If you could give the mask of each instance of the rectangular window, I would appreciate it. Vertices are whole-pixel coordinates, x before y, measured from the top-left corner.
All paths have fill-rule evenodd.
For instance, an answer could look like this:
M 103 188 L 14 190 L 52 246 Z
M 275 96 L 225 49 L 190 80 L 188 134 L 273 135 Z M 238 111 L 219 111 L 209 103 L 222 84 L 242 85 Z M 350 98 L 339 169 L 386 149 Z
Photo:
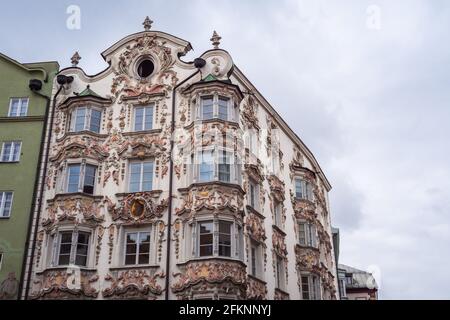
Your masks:
M 219 154 L 219 181 L 226 182 L 230 182 L 231 180 L 231 154 L 225 151 L 221 151 Z
M 256 155 L 257 155 L 258 151 L 258 138 L 256 132 L 257 131 L 253 129 L 249 129 L 248 132 L 248 136 L 249 140 L 248 141 L 248 145 L 250 152 Z
M 314 275 L 302 275 L 301 278 L 301 283 L 302 299 L 305 300 L 319 300 L 321 299 L 320 288 L 320 280 L 318 276 Z
M 317 245 L 316 227 L 312 223 L 304 222 L 299 222 L 298 227 L 299 225 L 299 244 L 303 246 L 316 247 Z
M 150 258 L 150 231 L 144 232 L 130 232 L 126 233 L 125 254 L 125 265 L 136 265 L 149 264 Z
M 151 106 L 141 106 L 135 107 L 134 129 L 134 131 L 140 131 L 149 130 L 153 129 L 153 105 L 149 105 Z
M 207 97 L 202 97 L 201 102 L 201 112 L 202 120 L 206 120 L 213 119 L 214 115 L 214 104 L 212 95 Z
M 6 141 L 8 142 L 3 142 L 2 146 L 1 157 L 1 162 L 17 162 L 20 160 L 21 142 L 19 141 Z
M 312 185 L 310 182 L 300 179 L 295 179 L 295 195 L 297 199 L 303 199 L 313 201 L 313 192 Z
M 259 209 L 259 187 L 254 181 L 250 181 L 249 183 L 250 195 L 249 193 L 250 206 L 257 210 Z
M 28 98 L 11 98 L 10 101 L 9 111 L 8 116 L 11 117 L 22 117 L 27 116 L 27 115 L 29 100 Z
M 277 288 L 282 289 L 284 289 L 284 275 L 285 271 L 284 268 L 284 263 L 283 258 L 277 255 L 276 258 L 276 284 Z
M 256 246 L 252 246 L 251 249 L 251 275 L 256 277 L 256 258 L 257 260 L 256 255 L 257 250 Z
M 219 256 L 231 257 L 231 230 L 233 223 L 224 221 L 219 221 Z
M 84 106 L 86 107 L 79 107 L 72 111 L 72 118 L 71 131 L 76 132 L 84 131 L 86 130 L 98 133 L 100 132 L 101 119 L 102 113 L 100 110 L 93 108 Z
M 89 247 L 90 233 L 84 232 L 63 231 L 59 233 L 58 263 L 57 264 L 61 266 L 68 265 L 73 263 L 78 266 L 87 266 L 88 259 Z
M 275 221 L 274 222 L 277 227 L 282 228 L 282 206 L 280 202 L 276 201 L 274 201 L 274 217 Z
M 68 193 L 82 192 L 89 194 L 94 194 L 95 183 L 95 179 L 97 167 L 92 165 L 86 164 L 72 164 L 68 166 L 67 185 L 66 189 Z
M 259 277 L 261 273 L 262 267 L 261 251 L 261 247 L 259 243 L 255 241 L 251 240 L 251 246 L 250 255 L 251 261 L 250 267 L 251 275 L 255 277 Z
M 139 162 L 130 162 L 129 188 L 129 192 L 139 192 L 150 191 L 152 190 L 153 172 L 153 161 L 143 161 Z
M 207 222 L 203 222 L 199 223 L 199 255 L 200 257 L 207 256 L 212 256 L 213 254 L 213 222 L 211 221 L 205 221 Z
M 13 199 L 13 192 L 0 192 L 0 218 L 9 218 L 11 214 L 12 203 Z
M 272 151 L 272 172 L 273 174 L 277 174 L 279 171 L 280 166 L 279 161 L 279 154 L 278 150 L 274 149 Z
M 204 182 L 213 181 L 214 179 L 214 151 L 210 150 L 212 151 L 202 151 L 200 154 L 199 178 L 200 182 Z
M 218 101 L 218 118 L 223 120 L 227 121 L 229 117 L 229 104 L 230 100 L 228 98 L 222 97 L 219 96 Z

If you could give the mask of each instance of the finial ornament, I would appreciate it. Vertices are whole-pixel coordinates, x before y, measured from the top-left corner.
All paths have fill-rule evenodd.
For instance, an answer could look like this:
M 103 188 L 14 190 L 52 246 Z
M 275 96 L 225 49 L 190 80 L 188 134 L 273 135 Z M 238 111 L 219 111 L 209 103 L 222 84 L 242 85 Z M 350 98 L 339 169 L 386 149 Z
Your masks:
M 81 57 L 78 52 L 77 50 L 71 58 L 72 67 L 77 67 L 78 64 L 81 59 Z
M 210 40 L 212 43 L 214 47 L 214 49 L 218 49 L 220 44 L 221 37 L 218 35 L 216 31 L 214 31 L 211 39 Z
M 149 31 L 151 28 L 153 21 L 147 16 L 144 22 L 143 23 L 144 29 L 145 31 Z

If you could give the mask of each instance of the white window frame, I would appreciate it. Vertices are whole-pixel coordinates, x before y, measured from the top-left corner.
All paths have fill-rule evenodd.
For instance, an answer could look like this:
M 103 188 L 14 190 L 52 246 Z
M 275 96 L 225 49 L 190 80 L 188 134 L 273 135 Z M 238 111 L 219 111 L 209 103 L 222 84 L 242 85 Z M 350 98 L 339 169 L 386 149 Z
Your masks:
M 302 300 L 321 300 L 321 281 L 319 276 L 314 274 L 308 273 L 302 273 L 301 276 L 300 282 L 300 286 L 301 296 Z M 303 286 L 303 282 L 304 278 L 307 278 L 308 288 L 308 299 L 305 299 L 303 290 L 304 290 Z
M 311 182 L 306 180 L 299 177 L 296 177 L 294 181 L 295 197 L 296 199 L 300 199 L 305 200 L 314 201 L 313 186 Z M 300 183 L 301 193 L 300 197 L 297 193 L 297 186 L 299 182 Z
M 95 195 L 97 187 L 98 168 L 97 164 L 90 163 L 88 162 L 82 161 L 81 163 L 79 162 L 67 163 L 67 165 L 65 169 L 64 180 L 65 178 L 64 184 L 63 193 L 72 193 L 74 192 L 69 192 L 68 187 L 69 189 L 69 170 L 70 166 L 80 165 L 80 172 L 78 184 L 78 189 L 76 192 L 80 193 L 84 193 L 83 189 L 84 189 L 85 176 L 86 170 L 85 170 L 87 165 L 95 167 L 95 173 L 94 180 L 93 191 L 92 195 Z
M 260 185 L 253 180 L 251 179 L 249 179 L 249 198 L 248 200 L 249 204 L 253 209 L 258 210 L 259 210 L 260 205 L 260 201 L 259 194 L 260 190 L 259 189 Z M 252 198 L 254 198 L 254 202 L 252 205 Z
M 132 193 L 143 192 L 148 192 L 153 190 L 154 188 L 154 179 L 155 167 L 155 163 L 154 159 L 148 159 L 146 160 L 133 160 L 129 161 L 128 168 L 128 182 L 127 187 L 128 192 L 134 192 Z M 137 163 L 141 164 L 140 165 L 140 173 L 139 186 L 139 190 L 137 191 L 131 191 L 131 166 Z M 151 182 L 151 186 L 150 190 L 143 190 L 143 184 L 144 172 L 143 168 L 145 163 L 151 163 L 152 165 Z
M 154 102 L 147 105 L 135 105 L 133 109 L 133 132 L 137 132 L 144 131 L 152 130 L 154 129 L 155 115 L 155 106 L 156 104 Z M 137 112 L 136 114 L 137 109 L 141 109 L 141 107 L 144 111 L 143 112 L 143 121 L 140 129 L 136 129 L 136 118 Z M 152 110 L 152 119 L 151 128 L 149 129 L 145 129 L 145 120 L 146 116 L 147 108 L 151 108 Z
M 276 200 L 275 199 L 273 203 L 274 217 L 274 225 L 282 229 L 283 227 L 282 217 L 283 213 L 283 207 L 282 202 L 280 202 Z
M 252 239 L 250 239 L 250 267 L 249 274 L 250 274 L 254 277 L 261 279 L 263 274 L 262 270 L 263 268 L 262 253 L 262 245 L 256 241 Z
M 272 160 L 272 173 L 275 174 L 279 173 L 280 169 L 280 165 L 279 152 L 277 148 L 272 148 L 271 156 Z
M 153 262 L 152 255 L 152 247 L 153 243 L 152 234 L 152 227 L 148 227 L 144 229 L 126 229 L 123 234 L 123 251 L 121 257 L 121 263 L 122 265 L 127 267 L 149 265 Z M 139 264 L 139 252 L 140 244 L 136 244 L 135 263 L 133 264 L 126 264 L 127 248 L 127 235 L 130 234 L 137 234 L 139 239 L 141 233 L 147 233 L 150 235 L 149 240 L 149 249 L 148 254 L 149 258 L 148 263 L 143 264 Z
M 248 138 L 248 148 L 250 152 L 251 153 L 256 156 L 258 156 L 259 152 L 259 141 L 257 131 L 257 130 L 252 128 L 247 130 Z
M 28 115 L 29 99 L 28 97 L 24 97 L 18 98 L 20 97 L 13 97 L 15 98 L 10 98 L 10 102 L 9 106 L 8 117 L 25 117 Z M 19 105 L 17 109 L 17 113 L 15 114 L 16 115 L 12 114 L 12 108 L 13 100 L 19 100 Z M 24 105 L 24 101 L 26 101 L 26 110 L 24 115 L 21 115 L 23 106 Z
M 70 132 L 77 132 L 88 131 L 96 133 L 101 133 L 102 122 L 103 112 L 101 108 L 95 106 L 89 105 L 82 105 L 84 106 L 79 106 L 73 109 L 70 114 L 71 118 L 70 127 Z M 96 110 L 96 111 L 100 112 L 100 116 L 99 131 L 97 132 L 91 130 L 91 126 L 92 110 Z M 83 129 L 76 131 L 76 123 L 78 110 L 82 108 L 85 108 L 86 110 L 84 117 Z
M 12 210 L 14 198 L 14 192 L 12 191 L 0 191 L 0 219 L 6 219 L 11 217 Z M 11 193 L 11 199 L 8 215 L 4 215 L 5 209 L 6 199 L 6 195 L 7 193 Z
M 275 254 L 276 263 L 275 264 L 275 269 L 276 267 L 275 274 L 275 287 L 281 290 L 285 290 L 286 284 L 286 280 L 285 282 L 286 276 L 286 270 L 285 261 L 282 257 L 277 254 Z
M 239 184 L 241 183 L 241 174 L 240 176 L 241 169 L 240 160 L 233 151 L 223 147 L 214 146 L 214 147 L 203 148 L 195 152 L 194 159 L 194 166 L 193 164 L 194 171 L 192 175 L 194 183 L 200 183 L 215 182 L 219 181 L 219 182 Z M 204 181 L 200 180 L 200 173 L 202 154 L 204 152 L 212 152 L 213 164 L 213 179 L 208 181 Z M 219 160 L 222 152 L 226 152 L 230 161 L 229 165 L 230 167 L 230 180 L 228 181 L 220 180 L 219 164 Z
M 0 162 L 20 162 L 21 151 L 22 143 L 21 141 L 4 141 L 2 144 L 2 148 L 0 158 Z M 10 153 L 7 160 L 3 160 L 5 149 L 5 145 L 7 144 L 11 144 Z M 15 155 L 17 149 L 18 149 L 17 153 L 17 159 L 14 159 L 14 155 Z
M 221 218 L 206 217 L 197 221 L 192 225 L 194 248 L 193 253 L 193 257 L 198 259 L 211 258 L 216 258 L 216 257 L 228 259 L 236 259 L 243 260 L 242 253 L 243 249 L 242 234 L 243 230 L 241 226 L 237 223 L 231 219 Z M 213 227 L 212 232 L 213 239 L 212 246 L 212 255 L 204 256 L 200 256 L 200 225 L 203 223 L 208 223 L 208 222 L 212 223 Z M 230 237 L 231 241 L 230 252 L 230 256 L 219 255 L 219 225 L 221 222 L 230 223 Z
M 317 248 L 318 246 L 317 228 L 316 227 L 313 223 L 303 220 L 299 220 L 298 223 L 298 242 L 300 246 L 310 247 Z M 302 231 L 302 227 L 301 229 L 302 224 L 303 226 L 304 237 L 301 237 L 300 234 Z M 302 238 L 306 239 L 305 240 L 305 244 L 301 243 Z
M 210 93 L 212 94 L 207 94 L 199 96 L 199 103 L 197 109 L 196 116 L 197 120 L 207 121 L 215 119 L 220 119 L 226 121 L 232 122 L 236 121 L 236 108 L 233 102 L 232 98 L 226 95 L 222 95 L 217 93 Z M 212 118 L 206 119 L 203 118 L 203 100 L 208 98 L 212 98 L 213 102 L 213 114 Z M 219 99 L 227 99 L 227 119 L 221 119 L 219 116 Z
M 57 231 L 56 238 L 56 249 L 53 256 L 52 263 L 53 266 L 69 266 L 74 265 L 84 268 L 89 268 L 91 261 L 90 257 L 93 238 L 93 232 L 89 230 L 79 229 L 81 230 L 67 229 L 62 229 Z M 89 235 L 89 238 L 87 246 L 86 261 L 86 265 L 77 265 L 75 264 L 76 260 L 78 243 L 78 239 L 79 233 L 85 233 Z M 71 246 L 69 258 L 69 264 L 59 264 L 61 244 L 61 238 L 63 233 L 68 233 L 71 232 Z

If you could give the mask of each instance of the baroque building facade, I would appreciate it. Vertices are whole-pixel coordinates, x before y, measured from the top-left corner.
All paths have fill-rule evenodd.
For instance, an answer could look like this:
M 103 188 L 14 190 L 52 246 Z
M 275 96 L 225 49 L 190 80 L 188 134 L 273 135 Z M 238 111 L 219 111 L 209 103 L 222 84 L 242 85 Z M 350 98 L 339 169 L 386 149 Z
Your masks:
M 150 30 L 152 22 L 147 18 L 142 32 L 126 36 L 101 54 L 110 66 L 98 75 L 90 76 L 77 66 L 81 57 L 75 53 L 72 66 L 61 71 L 54 83 L 54 108 L 49 120 L 48 172 L 41 177 L 45 190 L 39 212 L 34 216 L 32 239 L 35 254 L 27 261 L 26 269 L 29 275 L 22 298 L 34 299 L 338 299 L 336 269 L 332 240 L 328 193 L 331 187 L 312 153 L 236 66 L 228 52 L 219 48 L 220 38 L 215 31 L 211 40 L 214 47 L 190 63 L 181 58 L 193 48 L 189 42 L 163 32 Z

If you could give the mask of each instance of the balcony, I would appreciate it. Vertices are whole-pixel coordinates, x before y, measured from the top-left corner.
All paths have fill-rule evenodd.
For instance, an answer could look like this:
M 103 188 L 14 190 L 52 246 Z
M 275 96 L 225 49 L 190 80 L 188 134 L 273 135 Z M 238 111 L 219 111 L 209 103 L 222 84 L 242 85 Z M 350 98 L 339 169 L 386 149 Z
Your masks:
M 99 277 L 96 270 L 65 267 L 63 268 L 50 268 L 36 274 L 32 287 L 31 299 L 39 299 L 44 300 L 48 299 L 71 300 L 96 299 L 99 293 L 98 286 L 98 281 Z

